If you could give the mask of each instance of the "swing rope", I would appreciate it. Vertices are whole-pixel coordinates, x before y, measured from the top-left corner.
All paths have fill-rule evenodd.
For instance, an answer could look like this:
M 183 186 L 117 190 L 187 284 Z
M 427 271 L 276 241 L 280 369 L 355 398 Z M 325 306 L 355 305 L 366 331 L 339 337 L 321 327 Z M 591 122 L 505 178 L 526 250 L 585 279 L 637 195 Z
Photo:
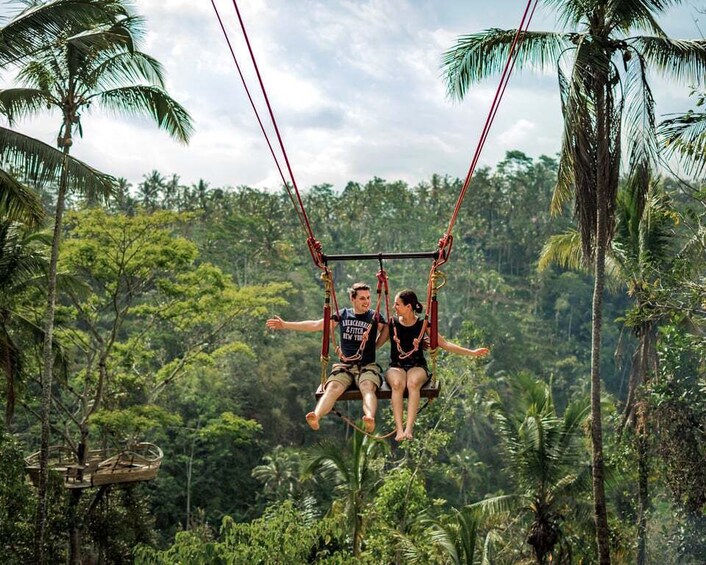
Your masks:
M 251 106 L 259 125 L 286 191 L 295 208 L 298 217 L 307 235 L 307 245 L 314 262 L 319 268 L 324 269 L 322 247 L 319 241 L 315 238 L 294 174 L 264 83 L 237 2 L 233 0 L 233 4 L 250 56 L 252 64 L 257 76 L 263 98 L 266 104 L 271 122 L 290 178 L 286 178 L 282 167 L 271 142 L 251 93 L 217 6 L 215 0 L 211 0 L 211 4 L 218 20 L 222 32 Z
M 289 175 L 289 183 L 285 177 L 253 100 L 243 74 L 214 0 L 210 0 L 250 101 L 288 194 L 294 203 L 301 222 L 307 234 L 307 246 L 314 262 L 322 271 L 326 269 L 324 257 L 321 243 L 315 238 L 302 200 L 285 146 L 251 45 L 247 31 L 236 0 L 232 0 L 237 16 L 260 87 Z M 469 168 L 446 230 L 438 243 L 438 256 L 432 268 L 432 274 L 449 259 L 453 241 L 452 232 L 481 153 L 495 118 L 517 58 L 519 43 L 527 31 L 538 4 L 538 0 L 528 0 L 519 25 L 510 46 L 504 68 Z M 294 192 L 293 196 L 290 190 L 290 182 Z
M 517 58 L 517 48 L 522 37 L 527 31 L 539 0 L 528 0 L 526 7 L 509 49 L 508 56 L 488 114 L 469 168 L 446 231 L 439 243 L 440 252 L 449 246 L 444 262 L 448 259 L 451 244 L 445 240 L 450 237 L 459 213 L 462 202 L 468 189 L 482 150 L 486 141 L 495 118 L 501 101 L 503 97 Z

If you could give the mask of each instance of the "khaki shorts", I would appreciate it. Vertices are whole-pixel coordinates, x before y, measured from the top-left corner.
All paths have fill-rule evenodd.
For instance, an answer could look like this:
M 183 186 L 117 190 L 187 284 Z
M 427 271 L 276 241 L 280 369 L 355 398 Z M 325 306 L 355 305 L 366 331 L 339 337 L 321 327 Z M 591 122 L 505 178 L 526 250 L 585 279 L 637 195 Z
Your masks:
M 337 382 L 343 385 L 347 388 L 354 382 L 359 387 L 361 382 L 366 381 L 372 381 L 378 388 L 382 385 L 381 372 L 381 367 L 376 363 L 371 363 L 363 366 L 354 364 L 334 363 L 331 371 L 326 382 L 326 385 L 333 381 Z

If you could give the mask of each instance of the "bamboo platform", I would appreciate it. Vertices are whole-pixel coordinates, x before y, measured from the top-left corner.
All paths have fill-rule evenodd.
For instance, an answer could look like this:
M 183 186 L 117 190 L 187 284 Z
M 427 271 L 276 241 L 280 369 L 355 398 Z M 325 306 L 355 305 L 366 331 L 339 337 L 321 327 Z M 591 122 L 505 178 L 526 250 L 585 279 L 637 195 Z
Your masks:
M 440 386 L 439 382 L 429 380 L 422 388 L 419 395 L 423 398 L 433 399 L 438 397 L 440 390 Z M 355 385 L 351 385 L 336 401 L 362 400 L 360 391 Z M 377 398 L 381 400 L 389 400 L 391 397 L 391 390 L 387 382 L 383 378 L 383 383 L 376 393 Z M 316 400 L 320 399 L 323 394 L 323 386 L 320 384 L 315 392 Z M 404 392 L 404 398 L 408 397 L 406 388 Z
M 74 452 L 62 446 L 49 447 L 49 468 L 51 472 L 62 475 L 65 488 L 86 488 L 114 484 L 152 480 L 156 477 L 163 458 L 163 451 L 154 444 L 143 442 L 122 450 L 90 450 L 84 464 L 79 464 Z M 33 484 L 37 487 L 39 479 L 39 451 L 25 458 L 25 468 Z

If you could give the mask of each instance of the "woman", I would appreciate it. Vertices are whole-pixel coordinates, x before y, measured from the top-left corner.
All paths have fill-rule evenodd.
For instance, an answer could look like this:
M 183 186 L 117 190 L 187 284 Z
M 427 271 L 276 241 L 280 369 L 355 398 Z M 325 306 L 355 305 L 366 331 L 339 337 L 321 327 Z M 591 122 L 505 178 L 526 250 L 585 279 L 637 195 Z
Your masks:
M 431 376 L 423 351 L 429 328 L 423 333 L 424 320 L 416 316 L 422 312 L 423 308 L 416 295 L 412 290 L 404 290 L 395 296 L 394 307 L 396 316 L 390 320 L 391 360 L 386 375 L 386 379 L 391 389 L 391 400 L 396 431 L 396 441 L 413 440 L 413 429 L 420 401 L 420 390 Z M 438 345 L 447 351 L 461 355 L 483 356 L 490 352 L 488 348 L 468 349 L 447 341 L 439 334 Z M 405 428 L 403 424 L 404 403 L 403 398 L 405 387 L 408 392 L 407 423 Z

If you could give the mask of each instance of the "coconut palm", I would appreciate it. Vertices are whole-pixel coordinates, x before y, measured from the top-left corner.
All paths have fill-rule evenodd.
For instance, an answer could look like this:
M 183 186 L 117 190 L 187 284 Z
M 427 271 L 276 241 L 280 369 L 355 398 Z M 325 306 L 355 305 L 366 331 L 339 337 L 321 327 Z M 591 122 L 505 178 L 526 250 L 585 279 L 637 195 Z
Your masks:
M 478 532 L 483 520 L 483 515 L 478 507 L 466 506 L 459 510 L 452 510 L 449 516 L 444 516 L 439 519 L 422 519 L 421 523 L 428 530 L 431 541 L 440 548 L 443 553 L 453 565 L 472 565 L 478 562 L 477 555 L 481 554 L 481 562 L 485 563 L 489 562 L 488 552 L 489 548 L 490 535 L 485 538 L 482 551 L 478 551 L 478 547 L 483 540 Z M 410 563 L 417 563 L 421 561 L 415 553 L 414 547 L 409 547 L 404 555 Z
M 6 219 L 22 221 L 26 224 L 36 225 L 42 221 L 44 215 L 40 200 L 26 185 L 26 180 L 38 185 L 58 181 L 62 160 L 61 152 L 43 143 L 0 126 L 0 211 Z M 40 52 L 45 51 L 55 44 L 69 23 L 87 25 L 98 18 L 114 11 L 117 5 L 115 0 L 106 0 L 99 2 L 92 0 L 55 0 L 41 4 L 30 2 L 18 2 L 18 7 L 27 7 L 0 30 L 0 69 L 20 64 Z M 91 184 L 94 192 L 104 191 L 112 179 L 72 160 L 70 177 L 77 184 Z
M 607 513 L 604 484 L 604 467 L 601 410 L 600 350 L 606 250 L 613 232 L 615 203 L 622 153 L 629 156 L 628 170 L 647 167 L 656 159 L 657 146 L 655 133 L 654 102 L 647 78 L 648 68 L 681 81 L 702 82 L 706 71 L 706 50 L 702 41 L 671 41 L 657 23 L 656 17 L 682 1 L 640 0 L 613 1 L 597 0 L 544 0 L 544 4 L 556 11 L 560 23 L 566 28 L 572 27 L 579 31 L 545 32 L 528 32 L 523 35 L 516 56 L 516 68 L 558 68 L 564 127 L 558 180 L 552 203 L 553 210 L 559 211 L 573 193 L 584 257 L 593 261 L 594 293 L 592 309 L 591 392 L 594 503 L 599 560 L 603 564 L 610 562 Z M 459 38 L 455 46 L 445 54 L 443 62 L 449 93 L 459 99 L 463 98 L 471 84 L 498 72 L 506 59 L 516 31 L 492 29 Z M 630 36 L 635 31 L 650 34 Z
M 569 513 L 580 520 L 583 515 L 589 516 L 590 512 L 584 510 L 581 500 L 590 490 L 590 472 L 587 455 L 583 447 L 583 429 L 589 413 L 589 401 L 576 401 L 569 403 L 562 417 L 557 414 L 550 386 L 523 373 L 517 376 L 515 383 L 518 392 L 514 396 L 517 405 L 505 406 L 499 402 L 494 403 L 493 410 L 507 463 L 506 468 L 514 483 L 514 492 L 486 499 L 471 506 L 488 515 L 508 512 L 515 516 L 526 516 L 529 522 L 525 540 L 531 545 L 538 564 L 543 564 L 556 557 L 556 548 L 563 545 L 562 521 Z
M 621 428 L 629 424 L 636 432 L 638 473 L 637 564 L 645 563 L 648 492 L 648 452 L 649 406 L 643 395 L 643 385 L 658 373 L 657 332 L 659 321 L 666 316 L 665 309 L 656 306 L 652 290 L 656 282 L 667 276 L 674 261 L 680 256 L 676 247 L 678 241 L 673 228 L 677 219 L 660 182 L 649 182 L 649 178 L 643 177 L 641 182 L 647 179 L 649 188 L 646 199 L 642 197 L 642 189 L 629 182 L 622 187 L 617 196 L 616 207 L 616 231 L 606 258 L 607 271 L 610 283 L 614 288 L 624 287 L 634 303 L 625 320 L 626 325 L 638 339 L 633 353 L 629 383 Z M 551 237 L 543 249 L 538 268 L 543 269 L 552 263 L 578 270 L 585 267 L 580 258 L 580 238 L 575 230 Z
M 305 474 L 316 473 L 333 480 L 337 492 L 343 495 L 344 501 L 343 511 L 348 518 L 351 528 L 353 556 L 359 557 L 363 538 L 363 513 L 380 479 L 379 468 L 376 464 L 376 458 L 383 448 L 381 442 L 373 439 L 356 430 L 351 439 L 350 449 L 341 449 L 340 444 L 326 442 L 314 447 L 313 457 L 305 467 Z
M 49 437 L 49 417 L 53 363 L 52 341 L 56 298 L 56 271 L 65 202 L 67 191 L 81 189 L 69 182 L 69 155 L 75 133 L 82 135 L 82 114 L 92 107 L 127 115 L 146 115 L 177 140 L 186 143 L 193 129 L 188 113 L 165 92 L 161 65 L 151 57 L 137 50 L 138 39 L 143 31 L 143 20 L 128 9 L 127 2 L 114 1 L 109 12 L 102 12 L 100 21 L 67 21 L 60 33 L 19 66 L 18 80 L 24 87 L 0 90 L 0 111 L 7 116 L 11 126 L 20 118 L 35 114 L 46 107 L 59 111 L 61 119 L 56 145 L 64 153 L 55 207 L 53 242 L 49 269 L 42 376 L 42 431 L 40 464 L 38 526 L 38 553 L 42 552 L 44 525 Z M 106 6 L 102 0 L 95 0 L 95 6 Z M 87 194 L 93 201 L 96 195 Z
M 300 475 L 301 462 L 299 453 L 290 449 L 286 449 L 281 446 L 276 446 L 270 454 L 263 457 L 264 463 L 253 468 L 251 475 L 262 483 L 264 492 L 268 498 L 277 501 L 281 501 L 291 498 L 297 499 L 303 490 L 303 486 Z

